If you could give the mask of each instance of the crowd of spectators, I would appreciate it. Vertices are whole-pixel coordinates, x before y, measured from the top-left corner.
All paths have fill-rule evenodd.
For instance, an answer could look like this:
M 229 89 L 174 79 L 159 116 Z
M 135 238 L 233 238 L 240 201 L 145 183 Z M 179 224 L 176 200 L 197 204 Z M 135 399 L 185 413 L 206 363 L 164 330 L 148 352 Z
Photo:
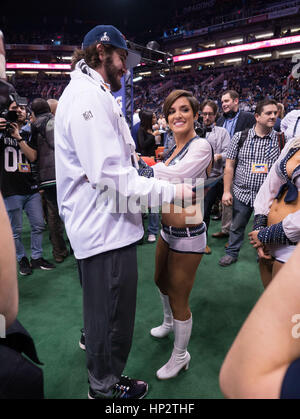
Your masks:
M 43 72 L 40 72 L 35 75 L 27 75 L 29 76 L 15 74 L 10 80 L 10 81 L 14 86 L 19 94 L 27 98 L 31 103 L 35 97 L 39 97 L 47 99 L 50 98 L 56 99 L 58 100 L 67 84 L 68 84 L 70 78 L 69 74 L 47 74 Z
M 214 100 L 221 109 L 220 99 L 222 91 L 229 89 L 235 89 L 240 95 L 240 106 L 242 110 L 253 112 L 258 101 L 266 97 L 282 102 L 286 112 L 297 109 L 300 92 L 300 85 L 297 79 L 289 78 L 293 65 L 290 59 L 268 62 L 263 62 L 232 67 L 209 68 L 193 73 L 189 71 L 183 72 L 173 72 L 172 70 L 162 78 L 158 73 L 133 84 L 134 109 L 147 109 L 160 113 L 164 98 L 174 89 L 185 89 L 193 92 L 200 102 L 209 99 Z M 53 74 L 47 74 L 42 72 L 32 75 L 14 75 L 9 79 L 21 96 L 27 97 L 30 103 L 37 97 L 59 99 L 69 80 L 69 73 Z
M 134 107 L 139 108 L 155 110 L 160 110 L 163 99 L 173 89 L 180 88 L 192 91 L 201 103 L 203 100 L 210 99 L 216 101 L 220 109 L 221 106 L 220 99 L 222 91 L 229 89 L 236 90 L 240 95 L 240 103 L 241 109 L 253 112 L 258 101 L 266 97 L 276 100 L 283 103 L 286 112 L 297 109 L 300 91 L 300 86 L 298 80 L 289 78 L 292 68 L 294 64 L 289 60 L 279 60 L 268 63 L 260 63 L 245 65 L 239 67 L 217 68 L 211 68 L 192 74 L 188 72 L 184 72 L 179 74 L 171 74 L 162 79 L 160 74 L 150 79 L 146 79 L 134 85 Z

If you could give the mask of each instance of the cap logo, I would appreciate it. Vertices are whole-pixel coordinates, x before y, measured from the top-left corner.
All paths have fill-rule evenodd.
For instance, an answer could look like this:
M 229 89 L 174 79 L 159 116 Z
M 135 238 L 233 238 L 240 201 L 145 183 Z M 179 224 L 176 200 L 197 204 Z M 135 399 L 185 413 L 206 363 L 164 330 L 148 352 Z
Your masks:
M 107 32 L 104 32 L 103 36 L 100 38 L 100 42 L 101 41 L 109 42 L 110 40 L 110 38 L 107 34 Z

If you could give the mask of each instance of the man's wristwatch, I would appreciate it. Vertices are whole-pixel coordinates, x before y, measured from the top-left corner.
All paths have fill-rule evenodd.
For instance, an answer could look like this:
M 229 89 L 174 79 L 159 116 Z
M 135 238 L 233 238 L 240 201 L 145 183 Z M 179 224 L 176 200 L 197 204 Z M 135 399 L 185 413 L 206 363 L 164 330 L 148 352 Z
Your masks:
M 19 143 L 23 141 L 25 140 L 22 138 L 18 140 L 17 138 L 17 142 Z

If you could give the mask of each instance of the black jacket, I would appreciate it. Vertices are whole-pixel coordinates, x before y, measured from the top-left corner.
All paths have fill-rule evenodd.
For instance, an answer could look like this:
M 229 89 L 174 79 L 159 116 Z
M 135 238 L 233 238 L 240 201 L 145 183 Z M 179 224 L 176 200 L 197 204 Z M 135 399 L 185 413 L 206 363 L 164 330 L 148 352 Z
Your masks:
M 54 145 L 54 116 L 50 113 L 47 113 L 37 116 L 35 121 L 32 125 L 32 136 L 36 136 L 37 149 L 38 153 L 38 160 L 37 158 L 40 186 L 42 187 L 49 186 L 55 183 L 56 176 L 55 175 L 55 168 Z
M 242 131 L 249 128 L 252 128 L 256 121 L 254 114 L 250 113 L 251 112 L 240 111 L 235 128 L 234 133 Z M 225 119 L 223 115 L 217 120 L 216 125 L 220 127 L 224 127 L 223 126 Z
M 139 127 L 138 134 L 137 133 L 138 140 L 139 152 L 144 156 L 153 156 L 155 155 L 156 145 L 155 140 L 155 136 L 150 133 L 146 132 L 142 127 Z

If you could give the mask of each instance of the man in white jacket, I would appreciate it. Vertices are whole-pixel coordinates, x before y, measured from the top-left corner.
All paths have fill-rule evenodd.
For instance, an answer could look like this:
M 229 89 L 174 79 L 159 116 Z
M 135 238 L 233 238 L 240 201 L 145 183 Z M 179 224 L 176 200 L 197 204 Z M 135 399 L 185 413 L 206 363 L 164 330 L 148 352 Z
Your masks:
M 280 127 L 281 131 L 284 132 L 285 135 L 288 141 L 292 139 L 300 136 L 300 111 L 299 109 L 297 110 L 293 110 L 290 112 L 282 119 Z
M 141 213 L 136 211 L 138 199 L 143 200 L 150 198 L 149 205 L 157 206 L 158 202 L 172 202 L 174 198 L 193 197 L 192 189 L 186 185 L 174 185 L 165 181 L 140 177 L 133 164 L 135 160 L 134 143 L 122 112 L 111 93 L 121 88 L 121 79 L 128 69 L 138 64 L 140 57 L 128 48 L 123 35 L 113 26 L 98 25 L 85 36 L 81 50 L 76 50 L 73 55 L 71 80 L 59 101 L 55 121 L 55 152 L 58 206 L 77 261 L 83 292 L 84 329 L 89 381 L 89 398 L 143 398 L 149 389 L 147 383 L 122 376 L 131 346 L 135 314 L 137 279 L 136 242 L 142 238 L 143 232 Z

